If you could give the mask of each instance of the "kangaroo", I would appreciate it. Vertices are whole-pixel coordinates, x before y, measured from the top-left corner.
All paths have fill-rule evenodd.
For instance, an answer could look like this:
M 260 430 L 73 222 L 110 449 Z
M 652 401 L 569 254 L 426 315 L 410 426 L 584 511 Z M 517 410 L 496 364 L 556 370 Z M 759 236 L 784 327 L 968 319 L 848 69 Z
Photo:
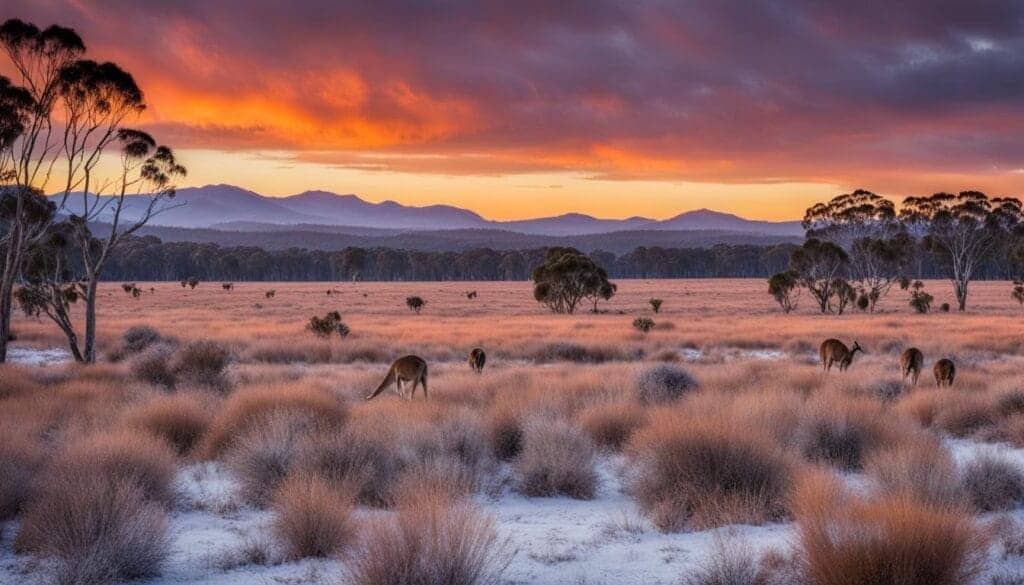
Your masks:
M 479 374 L 481 374 L 486 361 L 486 353 L 480 348 L 475 348 L 470 352 L 468 361 L 472 370 Z
M 905 382 L 909 376 L 911 380 L 911 384 L 916 386 L 922 369 L 924 356 L 922 352 L 917 347 L 911 347 L 901 353 L 900 360 L 901 371 Z
M 840 371 L 845 371 L 851 364 L 854 354 L 858 351 L 864 352 L 858 342 L 854 341 L 853 348 L 848 350 L 847 346 L 837 339 L 831 338 L 824 341 L 821 345 L 819 351 L 824 371 L 830 371 L 833 364 L 837 364 Z
M 934 376 L 936 381 L 936 385 L 940 387 L 945 386 L 952 386 L 955 378 L 956 370 L 954 362 L 946 357 L 936 362 L 933 368 Z
M 427 364 L 425 360 L 416 355 L 406 355 L 394 361 L 390 367 L 383 381 L 373 392 L 367 395 L 364 399 L 369 400 L 377 396 L 393 383 L 397 386 L 397 393 L 407 400 L 411 400 L 418 384 L 422 382 L 424 398 L 427 398 Z M 407 397 L 404 391 L 404 385 L 411 381 L 412 385 L 411 391 Z

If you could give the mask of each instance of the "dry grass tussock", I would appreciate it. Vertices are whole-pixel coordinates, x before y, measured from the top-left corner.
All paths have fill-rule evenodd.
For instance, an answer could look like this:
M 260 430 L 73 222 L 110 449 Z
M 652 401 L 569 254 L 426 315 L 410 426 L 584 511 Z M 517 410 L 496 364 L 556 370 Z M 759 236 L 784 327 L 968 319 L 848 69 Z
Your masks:
M 959 481 L 959 472 L 951 453 L 938 439 L 927 435 L 873 453 L 866 462 L 865 471 L 878 485 L 882 493 L 892 497 L 907 497 L 938 506 L 956 506 L 963 502 Z
M 292 559 L 335 556 L 343 552 L 354 543 L 356 536 L 356 524 L 352 515 L 353 505 L 350 497 L 322 478 L 303 474 L 297 474 L 287 479 L 276 491 L 274 497 L 274 517 L 272 525 L 273 532 L 285 548 L 287 558 Z
M 214 419 L 202 444 L 202 453 L 209 458 L 215 457 L 226 451 L 236 439 L 256 427 L 263 424 L 268 417 L 275 413 L 285 411 L 308 418 L 313 423 L 329 426 L 340 426 L 347 418 L 347 408 L 341 399 L 321 386 L 305 382 L 298 383 L 250 387 L 236 391 L 226 400 Z
M 60 473 L 49 474 L 23 515 L 15 542 L 16 550 L 30 552 L 55 560 L 53 581 L 61 584 L 96 585 L 157 576 L 170 553 L 167 514 L 161 506 L 149 498 L 143 489 L 129 478 L 108 475 L 95 468 L 63 468 Z
M 893 445 L 899 442 L 912 431 L 904 421 L 892 415 L 876 400 L 831 392 L 817 395 L 808 400 L 794 431 L 794 444 L 809 461 L 824 462 L 844 470 L 861 470 L 866 458 L 875 450 Z
M 45 453 L 40 442 L 33 437 L 23 428 L 5 424 L 0 427 L 0 479 L 0 520 L 9 519 L 16 515 L 29 500 L 38 474 L 45 461 Z
M 588 433 L 594 443 L 601 448 L 619 452 L 635 432 L 646 423 L 646 414 L 644 408 L 629 402 L 597 403 L 585 409 L 577 415 L 577 421 L 580 427 Z
M 128 426 L 148 433 L 165 441 L 180 455 L 189 455 L 200 442 L 210 425 L 217 406 L 216 401 L 200 394 L 183 392 L 170 395 L 160 396 L 131 408 L 125 413 L 124 418 Z
M 592 499 L 597 488 L 598 479 L 595 469 L 594 448 L 589 436 L 567 421 L 535 418 L 524 427 L 524 447 L 515 464 L 518 475 L 518 490 L 525 495 L 533 497 L 545 497 L 564 495 L 578 499 Z
M 492 519 L 467 503 L 452 503 L 444 499 L 419 498 L 412 505 L 400 507 L 393 516 L 377 516 L 369 521 L 363 544 L 346 564 L 346 582 L 355 585 L 406 585 L 410 583 L 447 583 L 463 585 L 498 585 L 512 556 L 508 544 L 499 537 Z
M 807 582 L 814 585 L 958 585 L 970 582 L 984 570 L 988 558 L 987 537 L 971 516 L 958 509 L 926 503 L 906 494 L 886 494 L 870 499 L 862 499 L 845 492 L 835 479 L 814 474 L 801 484 L 794 501 L 798 503 L 797 516 L 801 559 Z
M 789 516 L 788 496 L 798 464 L 784 452 L 772 437 L 758 428 L 745 425 L 731 417 L 679 409 L 658 412 L 652 415 L 651 423 L 636 435 L 630 445 L 629 452 L 637 473 L 632 492 L 641 507 L 659 528 L 665 531 L 708 528 L 733 523 L 759 524 Z

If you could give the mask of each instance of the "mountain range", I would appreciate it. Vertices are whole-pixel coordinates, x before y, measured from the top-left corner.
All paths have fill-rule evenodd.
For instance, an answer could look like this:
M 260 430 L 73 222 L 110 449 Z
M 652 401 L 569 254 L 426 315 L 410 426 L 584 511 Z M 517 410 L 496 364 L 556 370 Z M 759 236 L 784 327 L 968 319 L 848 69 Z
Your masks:
M 686 212 L 665 220 L 636 217 L 621 219 L 601 219 L 578 213 L 514 221 L 491 221 L 472 211 L 449 205 L 409 206 L 392 201 L 372 203 L 352 194 L 338 194 L 322 191 L 309 191 L 286 197 L 269 197 L 231 185 L 208 185 L 180 189 L 165 209 L 150 221 L 151 226 L 255 232 L 290 230 L 369 236 L 391 235 L 409 231 L 494 230 L 530 235 L 558 237 L 591 235 L 618 232 L 674 231 L 708 231 L 738 235 L 744 234 L 788 238 L 804 235 L 799 221 L 773 222 L 744 219 L 735 215 L 704 209 Z M 129 196 L 123 215 L 129 219 L 138 216 L 149 199 Z M 71 197 L 68 201 L 68 211 L 74 213 L 81 198 Z

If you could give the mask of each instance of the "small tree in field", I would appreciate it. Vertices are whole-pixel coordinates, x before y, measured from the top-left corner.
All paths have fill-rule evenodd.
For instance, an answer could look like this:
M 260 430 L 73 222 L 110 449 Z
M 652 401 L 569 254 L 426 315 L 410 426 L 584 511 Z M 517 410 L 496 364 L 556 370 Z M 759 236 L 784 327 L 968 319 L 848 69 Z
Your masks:
M 791 269 L 801 285 L 809 291 L 817 303 L 822 313 L 832 312 L 834 308 L 832 300 L 836 292 L 834 288 L 839 282 L 846 282 L 841 278 L 849 260 L 848 254 L 836 243 L 810 238 L 802 246 L 794 251 L 791 258 Z
M 830 310 L 838 315 L 842 315 L 847 307 L 856 301 L 857 295 L 856 289 L 846 280 L 841 278 L 836 278 L 832 284 L 832 295 L 829 301 Z
M 653 298 L 648 301 L 654 313 L 658 314 L 663 303 L 663 300 L 658 298 Z
M 655 327 L 655 323 L 651 318 L 642 317 L 636 318 L 633 322 L 633 327 L 642 333 L 646 334 Z
M 910 286 L 911 298 L 909 302 L 910 306 L 914 308 L 916 312 L 924 314 L 929 312 L 934 298 L 933 296 L 924 291 L 924 284 L 919 279 Z
M 326 338 L 336 333 L 339 337 L 344 338 L 348 336 L 350 332 L 349 328 L 342 320 L 340 313 L 336 311 L 332 311 L 322 317 L 312 316 L 306 328 L 319 337 Z
M 418 296 L 411 296 L 406 298 L 406 305 L 413 311 L 418 315 L 427 303 L 425 300 Z
M 1012 298 L 1020 304 L 1023 309 L 1024 307 L 1024 280 L 1017 279 L 1013 281 L 1014 286 L 1011 295 Z
M 608 280 L 607 272 L 590 258 L 574 248 L 557 247 L 548 249 L 543 262 L 533 269 L 531 276 L 534 283 L 534 298 L 555 313 L 574 313 L 579 303 L 586 298 L 593 300 L 595 312 L 597 303 L 601 299 L 608 300 L 616 293 L 616 286 Z
M 799 296 L 799 282 L 797 274 L 791 270 L 778 273 L 769 278 L 768 282 L 769 292 L 787 315 L 789 313 L 797 307 L 797 303 Z

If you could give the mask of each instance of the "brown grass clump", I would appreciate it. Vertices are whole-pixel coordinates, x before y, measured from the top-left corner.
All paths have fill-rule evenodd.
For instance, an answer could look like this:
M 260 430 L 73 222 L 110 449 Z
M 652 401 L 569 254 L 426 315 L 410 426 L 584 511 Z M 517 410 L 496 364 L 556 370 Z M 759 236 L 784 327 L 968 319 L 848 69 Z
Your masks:
M 4 365 L 3 376 L 0 376 L 0 401 L 12 398 L 19 398 L 34 393 L 40 389 L 41 385 L 32 378 L 30 370 L 12 365 Z
M 132 360 L 130 367 L 131 374 L 135 378 L 154 385 L 173 389 L 177 383 L 177 376 L 171 364 L 172 357 L 175 351 L 174 347 L 166 344 L 157 344 L 147 349 Z
M 160 505 L 150 499 L 137 483 L 127 478 L 106 475 L 96 469 L 64 469 L 40 484 L 40 493 L 24 511 L 15 543 L 18 552 L 31 552 L 56 560 L 54 582 L 81 585 L 103 585 L 114 582 L 158 576 L 170 552 L 166 514 Z
M 261 425 L 275 412 L 287 412 L 308 418 L 310 423 L 328 427 L 341 425 L 347 417 L 347 410 L 343 402 L 329 392 L 319 387 L 306 384 L 292 384 L 281 386 L 268 386 L 245 389 L 231 395 L 215 418 L 203 442 L 203 454 L 209 458 L 218 456 L 231 446 L 233 441 L 255 427 Z
M 343 486 L 351 489 L 359 503 L 379 507 L 388 507 L 393 501 L 393 490 L 401 473 L 408 465 L 400 450 L 401 446 L 390 440 L 391 435 L 384 431 L 376 432 L 362 425 L 351 424 L 339 430 L 320 433 L 304 444 L 295 464 L 298 470 L 325 478 L 337 486 Z
M 17 514 L 32 495 L 34 481 L 44 462 L 45 454 L 39 442 L 28 436 L 24 429 L 17 428 L 13 425 L 5 423 L 0 429 L 0 520 L 6 520 Z
M 1024 501 L 1024 474 L 1014 465 L 1008 461 L 992 455 L 982 455 L 969 462 L 962 471 L 962 490 L 976 511 L 989 512 L 1009 510 L 1019 507 Z
M 355 585 L 407 585 L 411 583 L 434 584 L 440 583 L 464 585 L 498 585 L 511 559 L 507 543 L 499 538 L 492 519 L 466 503 L 453 504 L 442 499 L 436 500 L 418 499 L 414 505 L 404 506 L 392 517 L 376 517 L 370 523 L 364 544 L 346 565 L 346 582 Z
M 958 585 L 970 582 L 984 570 L 988 551 L 987 541 L 970 516 L 957 509 L 926 504 L 907 494 L 885 495 L 868 501 L 847 494 L 832 478 L 813 478 L 801 486 L 795 499 L 798 504 L 797 517 L 802 560 L 807 581 L 812 585 Z
M 163 504 L 170 504 L 174 497 L 172 484 L 176 469 L 176 455 L 165 442 L 148 434 L 129 429 L 95 434 L 70 440 L 64 450 L 58 453 L 48 469 L 43 474 L 40 481 L 47 483 L 64 476 L 85 477 L 90 472 L 98 473 L 110 478 L 137 486 L 145 497 Z
M 646 419 L 643 409 L 631 403 L 604 403 L 594 405 L 582 411 L 578 416 L 579 426 L 589 434 L 594 443 L 600 447 L 614 451 L 619 451 L 629 440 L 635 431 L 643 426 Z
M 682 579 L 682 585 L 768 585 L 767 575 L 763 572 L 757 559 L 749 548 L 729 545 L 723 542 L 716 542 L 716 545 L 708 560 L 694 571 Z
M 344 551 L 354 542 L 356 534 L 355 524 L 352 515 L 353 506 L 351 500 L 321 478 L 299 473 L 285 481 L 277 490 L 274 497 L 275 514 L 272 526 L 273 532 L 284 545 L 286 557 L 292 560 L 308 557 L 323 557 L 334 556 Z
M 509 407 L 499 407 L 490 412 L 487 418 L 489 430 L 489 441 L 492 452 L 497 459 L 504 461 L 510 460 L 518 456 L 522 449 L 524 432 L 523 427 L 522 414 Z
M 900 433 L 898 426 L 899 420 L 889 416 L 874 400 L 844 396 L 828 396 L 809 405 L 809 411 L 803 414 L 796 430 L 796 442 L 804 456 L 811 461 L 823 461 L 844 470 L 857 470 L 861 468 L 866 457 L 875 449 L 894 443 Z
M 200 340 L 189 343 L 177 351 L 174 357 L 174 372 L 180 382 L 188 384 L 222 390 L 227 390 L 229 386 L 226 376 L 226 371 L 231 359 L 231 353 L 225 346 L 218 342 L 207 340 Z
M 685 370 L 680 367 L 670 364 L 660 364 L 648 367 L 640 372 L 636 380 L 637 395 L 640 401 L 647 404 L 669 402 L 680 398 L 686 394 L 698 388 L 696 380 Z
M 566 421 L 543 418 L 531 421 L 526 425 L 524 448 L 516 462 L 516 469 L 519 475 L 518 491 L 530 497 L 547 497 L 563 495 L 578 499 L 590 499 L 594 496 L 598 480 L 594 465 L 594 449 L 590 438 L 579 429 Z
M 629 447 L 637 472 L 633 493 L 641 507 L 662 531 L 678 531 L 688 527 L 699 529 L 734 523 L 757 524 L 786 517 L 789 513 L 787 501 L 795 466 L 770 436 L 754 427 L 743 426 L 731 418 L 676 412 L 661 412 L 652 417 L 651 423 L 635 436 Z
M 129 426 L 146 432 L 165 441 L 180 455 L 187 455 L 197 446 L 211 423 L 212 415 L 210 404 L 197 394 L 179 393 L 155 398 L 133 409 L 126 414 L 126 421 Z
M 874 453 L 866 460 L 865 472 L 878 483 L 883 493 L 893 496 L 911 496 L 922 502 L 928 502 L 938 505 L 953 505 L 961 500 L 957 466 L 948 450 L 936 439 L 929 437 L 916 438 Z
M 286 411 L 278 411 L 263 419 L 261 424 L 252 428 L 235 441 L 226 456 L 227 465 L 240 485 L 240 494 L 250 505 L 262 507 L 269 503 L 274 493 L 294 469 L 304 442 L 317 429 L 308 417 Z

